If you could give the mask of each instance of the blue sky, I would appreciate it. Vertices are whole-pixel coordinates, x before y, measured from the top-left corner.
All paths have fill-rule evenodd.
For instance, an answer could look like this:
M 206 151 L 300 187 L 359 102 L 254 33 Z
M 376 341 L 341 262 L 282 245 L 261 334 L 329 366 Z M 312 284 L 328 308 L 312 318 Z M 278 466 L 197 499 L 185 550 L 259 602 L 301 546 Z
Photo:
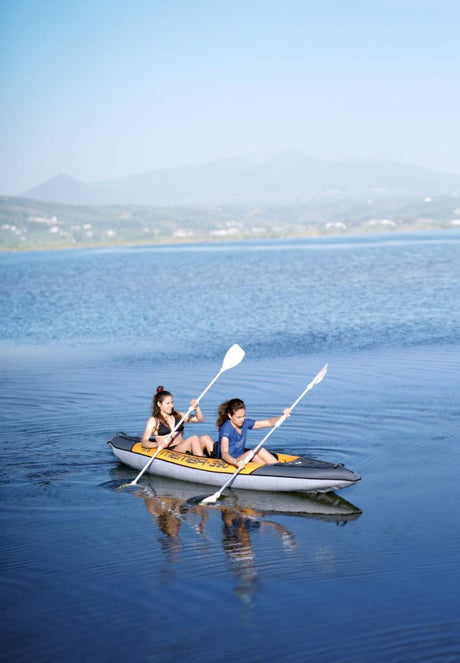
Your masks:
M 0 87 L 2 91 L 0 179 L 0 194 L 14 195 L 57 174 L 66 173 L 87 182 L 126 176 L 152 169 L 242 155 L 260 158 L 284 149 L 296 149 L 313 156 L 334 159 L 383 159 L 406 162 L 460 175 L 460 3 L 456 0 L 322 0 L 274 0 L 80 0 L 75 3 L 53 0 L 0 0 Z

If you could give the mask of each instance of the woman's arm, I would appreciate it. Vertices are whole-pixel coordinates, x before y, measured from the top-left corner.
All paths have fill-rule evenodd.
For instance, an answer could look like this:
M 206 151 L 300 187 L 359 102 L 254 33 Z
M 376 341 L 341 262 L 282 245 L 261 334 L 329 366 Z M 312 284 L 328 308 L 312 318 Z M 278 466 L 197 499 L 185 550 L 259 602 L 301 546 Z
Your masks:
M 285 408 L 282 415 L 276 416 L 266 420 L 257 420 L 252 428 L 256 429 L 269 427 L 273 427 L 281 418 L 282 416 L 289 417 L 291 413 L 291 408 Z
M 156 425 L 156 421 L 154 417 L 150 417 L 147 422 L 144 432 L 142 436 L 142 446 L 145 448 L 153 448 L 159 445 L 155 442 L 151 442 L 150 438 Z
M 239 459 L 233 457 L 229 452 L 229 440 L 226 436 L 222 437 L 220 446 L 221 450 L 221 456 L 224 461 L 236 467 L 239 467 Z
M 196 414 L 192 415 L 191 415 L 187 418 L 187 422 L 192 423 L 202 423 L 205 419 L 205 418 L 198 402 L 195 398 L 190 401 L 190 405 L 194 408 Z M 181 414 L 180 412 L 181 416 L 184 416 Z

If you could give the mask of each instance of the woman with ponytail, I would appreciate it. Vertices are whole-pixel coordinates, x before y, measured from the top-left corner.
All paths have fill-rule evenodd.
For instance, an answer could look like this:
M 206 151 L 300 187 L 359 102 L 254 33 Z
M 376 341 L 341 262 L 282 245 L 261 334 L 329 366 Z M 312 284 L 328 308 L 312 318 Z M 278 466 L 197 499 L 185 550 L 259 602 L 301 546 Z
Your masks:
M 142 438 L 142 447 L 147 448 L 160 447 L 160 449 L 167 447 L 179 452 L 189 452 L 198 456 L 203 456 L 205 449 L 211 456 L 214 443 L 208 435 L 194 435 L 185 439 L 183 437 L 184 423 L 200 423 L 204 421 L 204 416 L 197 400 L 193 398 L 190 404 L 195 409 L 195 414 L 188 416 L 167 442 L 168 438 L 184 414 L 175 410 L 172 394 L 161 386 L 158 386 L 152 401 L 152 415 L 148 420 Z
M 273 427 L 282 415 L 265 420 L 254 420 L 246 417 L 246 407 L 244 402 L 237 397 L 221 404 L 218 410 L 217 426 L 219 430 L 219 437 L 217 445 L 217 456 L 226 462 L 238 468 L 242 468 L 251 451 L 245 449 L 247 433 L 248 429 L 255 429 Z M 270 452 L 262 447 L 253 458 L 253 462 L 261 464 L 273 464 L 278 461 Z M 283 416 L 290 417 L 290 408 L 284 408 Z

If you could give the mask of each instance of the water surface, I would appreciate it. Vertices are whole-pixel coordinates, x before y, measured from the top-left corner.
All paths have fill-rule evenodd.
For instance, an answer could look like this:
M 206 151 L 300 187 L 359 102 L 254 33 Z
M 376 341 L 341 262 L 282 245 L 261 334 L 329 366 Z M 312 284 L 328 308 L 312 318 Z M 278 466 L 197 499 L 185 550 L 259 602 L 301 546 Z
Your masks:
M 0 255 L 2 450 L 2 592 L 5 597 L 2 621 L 3 658 L 18 661 L 82 660 L 114 661 L 228 660 L 236 655 L 250 661 L 460 661 L 458 554 L 460 531 L 458 518 L 460 447 L 460 310 L 459 281 L 460 233 L 454 232 L 285 242 L 28 253 Z M 139 435 L 149 414 L 151 394 L 160 382 L 173 391 L 178 408 L 184 410 L 217 373 L 227 348 L 236 341 L 248 352 L 244 363 L 221 377 L 201 404 L 208 421 L 189 430 L 213 433 L 217 404 L 232 395 L 245 399 L 251 416 L 266 419 L 291 404 L 327 360 L 329 373 L 271 438 L 268 447 L 344 463 L 362 475 L 360 484 L 327 497 L 270 495 L 236 491 L 216 506 L 200 507 L 191 497 L 206 494 L 206 487 L 148 478 L 139 489 L 118 489 L 136 473 L 118 464 L 105 443 L 117 429 Z M 263 433 L 254 432 L 249 440 L 256 444 Z

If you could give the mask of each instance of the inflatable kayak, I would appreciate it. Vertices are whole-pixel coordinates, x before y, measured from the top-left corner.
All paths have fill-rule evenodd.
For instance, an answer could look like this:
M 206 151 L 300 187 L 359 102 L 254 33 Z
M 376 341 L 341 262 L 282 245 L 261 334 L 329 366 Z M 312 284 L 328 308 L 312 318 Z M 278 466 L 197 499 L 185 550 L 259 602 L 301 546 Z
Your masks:
M 233 484 L 234 488 L 263 491 L 302 492 L 321 492 L 332 491 L 350 486 L 360 481 L 360 476 L 340 463 L 331 463 L 307 457 L 290 455 L 271 451 L 279 461 L 272 465 L 261 465 L 250 462 L 240 471 Z M 196 456 L 167 449 L 162 449 L 146 471 L 151 474 L 174 479 L 215 486 L 222 486 L 234 472 L 235 468 L 222 460 Z M 127 466 L 139 471 L 145 466 L 156 449 L 143 449 L 140 438 L 129 436 L 124 433 L 117 433 L 108 443 L 116 457 Z

